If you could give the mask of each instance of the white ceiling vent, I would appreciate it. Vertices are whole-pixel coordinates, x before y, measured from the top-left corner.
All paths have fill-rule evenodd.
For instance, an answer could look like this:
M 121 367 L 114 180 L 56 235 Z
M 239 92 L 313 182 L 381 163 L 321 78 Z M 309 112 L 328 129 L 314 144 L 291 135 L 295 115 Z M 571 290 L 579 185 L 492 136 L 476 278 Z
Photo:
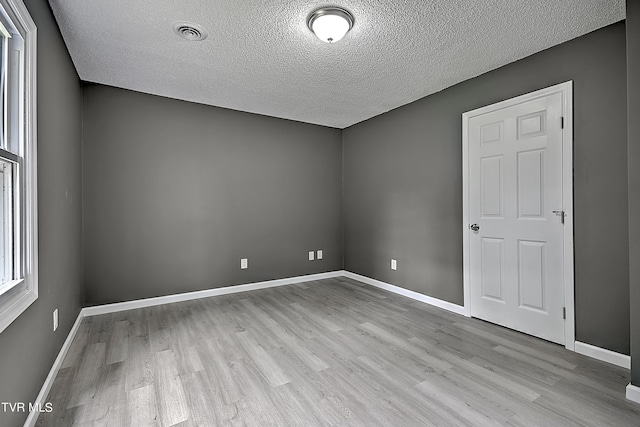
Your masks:
M 201 27 L 196 24 L 185 22 L 178 22 L 173 25 L 174 32 L 181 37 L 189 41 L 201 41 L 207 38 L 207 34 Z

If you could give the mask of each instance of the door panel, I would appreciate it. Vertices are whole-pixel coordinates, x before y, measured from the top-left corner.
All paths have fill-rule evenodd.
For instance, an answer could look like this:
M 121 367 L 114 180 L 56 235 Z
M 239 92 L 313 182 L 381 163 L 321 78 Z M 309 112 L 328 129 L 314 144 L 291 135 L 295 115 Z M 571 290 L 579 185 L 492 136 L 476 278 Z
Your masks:
M 503 239 L 487 238 L 482 238 L 481 254 L 482 264 L 482 297 L 504 302 L 503 295 L 503 268 L 504 262 Z
M 532 137 L 541 136 L 545 134 L 546 112 L 545 110 L 519 116 L 517 117 L 518 135 L 518 139 L 522 139 Z
M 482 206 L 482 217 L 502 217 L 502 184 L 503 178 L 502 169 L 502 156 L 495 156 L 481 159 L 481 180 L 482 196 L 481 200 Z
M 486 125 L 481 128 L 481 140 L 483 144 L 494 142 L 501 142 L 503 133 L 503 126 L 502 122 L 499 122 Z
M 522 152 L 517 154 L 517 178 L 518 186 L 517 191 L 518 213 L 518 218 L 540 218 L 544 217 L 544 150 L 535 150 L 534 151 Z
M 518 241 L 518 264 L 519 286 L 519 303 L 521 307 L 526 307 L 546 313 L 545 288 L 545 279 L 546 275 L 544 259 L 545 242 L 521 241 Z
M 562 131 L 561 126 L 562 94 L 555 93 L 469 118 L 467 128 L 468 136 L 469 219 L 480 227 L 478 232 L 469 231 L 470 299 L 470 315 L 556 342 L 564 344 L 564 321 L 562 315 L 564 302 L 563 279 L 563 227 L 561 218 L 552 211 L 562 209 Z

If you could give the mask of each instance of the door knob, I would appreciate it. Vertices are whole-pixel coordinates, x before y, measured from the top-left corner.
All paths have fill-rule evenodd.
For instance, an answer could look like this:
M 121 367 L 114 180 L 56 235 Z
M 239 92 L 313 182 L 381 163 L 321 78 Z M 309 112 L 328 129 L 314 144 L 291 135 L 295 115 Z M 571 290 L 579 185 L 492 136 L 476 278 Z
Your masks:
M 478 224 L 472 224 L 471 226 L 470 224 L 470 229 L 475 232 L 479 231 L 480 228 Z

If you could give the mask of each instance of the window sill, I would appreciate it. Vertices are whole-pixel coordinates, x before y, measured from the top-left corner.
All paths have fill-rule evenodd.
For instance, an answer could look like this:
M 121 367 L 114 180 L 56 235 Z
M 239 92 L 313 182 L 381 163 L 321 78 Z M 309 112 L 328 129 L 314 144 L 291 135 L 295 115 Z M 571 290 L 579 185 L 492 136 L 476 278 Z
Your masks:
M 24 283 L 24 279 L 22 278 L 23 279 L 19 279 L 6 282 L 1 285 L 0 286 L 0 296 L 1 296 L 17 286 L 22 285 L 20 284 Z
M 5 283 L 0 286 L 0 334 L 34 302 L 36 301 L 38 296 L 37 289 L 31 287 L 28 280 L 24 279 L 20 279 Z

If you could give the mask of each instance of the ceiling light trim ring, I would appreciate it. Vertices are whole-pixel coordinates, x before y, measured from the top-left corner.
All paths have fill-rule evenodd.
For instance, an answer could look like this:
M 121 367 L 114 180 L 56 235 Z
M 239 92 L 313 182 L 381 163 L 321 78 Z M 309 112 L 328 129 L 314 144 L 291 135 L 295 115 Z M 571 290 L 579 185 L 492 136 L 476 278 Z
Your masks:
M 313 25 L 316 20 L 321 17 L 330 15 L 342 17 L 348 24 L 348 28 L 346 32 L 348 32 L 352 29 L 355 22 L 354 16 L 346 9 L 340 7 L 334 6 L 328 6 L 326 7 L 322 7 L 315 10 L 310 14 L 307 20 L 307 25 L 310 30 L 315 34 L 316 33 L 313 29 Z

